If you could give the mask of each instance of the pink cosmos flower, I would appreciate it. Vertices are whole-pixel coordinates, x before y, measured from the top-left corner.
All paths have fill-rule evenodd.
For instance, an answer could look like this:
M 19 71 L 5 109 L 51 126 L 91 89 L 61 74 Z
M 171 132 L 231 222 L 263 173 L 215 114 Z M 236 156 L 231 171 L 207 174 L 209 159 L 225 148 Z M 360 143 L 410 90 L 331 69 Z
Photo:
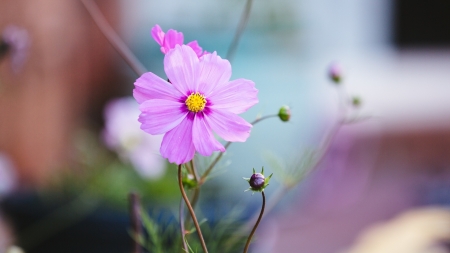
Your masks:
M 258 102 L 257 95 L 258 91 L 254 86 L 254 82 L 244 79 L 229 80 L 231 76 L 231 64 L 217 55 L 216 52 L 205 55 L 199 58 L 191 47 L 184 45 L 178 45 L 167 53 L 164 60 L 164 68 L 170 83 L 150 72 L 146 73 L 136 80 L 133 94 L 140 106 L 141 113 L 139 117 L 141 124 L 141 129 L 152 135 L 164 134 L 160 150 L 161 155 L 166 158 L 172 163 L 181 164 L 190 161 L 193 157 L 196 151 L 202 155 L 207 156 L 211 155 L 213 151 L 225 151 L 224 146 L 215 139 L 213 132 L 225 140 L 235 142 L 244 142 L 249 136 L 252 126 L 242 118 L 236 115 L 244 112 Z
M 172 29 L 168 29 L 167 34 L 164 33 L 159 25 L 155 25 L 151 31 L 152 36 L 157 43 L 161 46 L 161 52 L 165 54 L 175 47 L 177 45 L 183 45 L 184 41 L 184 37 L 183 33 L 177 31 Z M 202 50 L 197 41 L 193 41 L 186 44 L 193 49 L 197 56 L 200 57 L 205 54 L 208 54 L 208 52 Z

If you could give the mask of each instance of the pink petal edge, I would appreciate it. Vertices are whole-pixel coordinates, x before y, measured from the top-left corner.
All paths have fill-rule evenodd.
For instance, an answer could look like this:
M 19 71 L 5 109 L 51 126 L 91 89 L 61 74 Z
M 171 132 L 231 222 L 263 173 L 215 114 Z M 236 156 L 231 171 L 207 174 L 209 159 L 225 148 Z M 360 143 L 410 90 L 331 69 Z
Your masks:
M 153 99 L 143 102 L 139 107 L 141 113 L 138 120 L 142 123 L 141 125 L 141 129 L 150 134 L 155 135 L 166 133 L 174 128 L 179 125 L 186 116 L 188 112 L 183 110 L 184 104 L 182 103 L 168 100 L 158 99 Z
M 157 24 L 152 28 L 151 33 L 153 38 L 160 46 L 164 46 L 163 45 L 165 34 L 162 30 L 160 26 Z
M 216 88 L 211 94 L 208 99 L 211 103 L 210 107 L 216 109 L 226 110 L 233 113 L 238 114 L 242 113 L 246 111 L 255 104 L 259 102 L 257 96 L 258 92 L 253 81 L 245 79 L 237 79 L 226 83 L 228 84 Z
M 204 95 L 208 97 L 216 88 L 226 84 L 229 80 L 231 76 L 232 72 L 231 65 L 228 60 L 223 59 L 214 52 L 211 54 L 205 55 L 200 58 L 199 77 L 198 83 L 199 87 L 198 88 Z
M 215 151 L 220 151 L 224 153 L 225 149 L 221 143 L 217 141 L 212 132 L 210 128 L 207 124 L 204 119 L 203 114 L 199 113 L 195 115 L 193 125 L 193 141 L 195 148 L 201 155 L 205 156 L 209 156 Z
M 195 149 L 194 145 L 192 141 L 192 129 L 193 125 L 192 123 L 192 119 L 188 116 L 176 127 L 170 131 L 165 134 L 163 138 L 160 150 L 161 155 L 169 160 L 169 162 L 174 163 L 180 165 L 189 161 L 192 160 L 195 154 Z
M 174 87 L 183 94 L 187 95 L 191 92 L 195 91 L 198 82 L 199 70 L 199 60 L 194 51 L 189 46 L 183 45 L 174 47 L 176 48 L 168 52 L 164 59 L 164 68 L 167 76 L 171 82 Z
M 233 113 L 222 110 L 215 109 L 213 108 L 209 108 L 209 112 L 204 114 L 205 116 L 205 120 L 212 130 L 216 133 L 222 138 L 227 141 L 236 142 L 245 142 L 249 136 L 251 131 L 252 125 L 245 121 L 244 119 Z
M 152 99 L 165 99 L 174 101 L 178 101 L 183 95 L 168 82 L 159 77 L 151 72 L 146 72 L 134 82 L 135 88 L 133 91 L 133 95 L 137 102 L 140 104 L 147 100 Z
M 166 34 L 164 39 L 162 47 L 161 46 L 161 51 L 166 54 L 171 50 L 175 48 L 177 44 L 178 45 L 183 45 L 184 40 L 184 36 L 183 33 L 177 31 L 172 29 L 169 29 Z

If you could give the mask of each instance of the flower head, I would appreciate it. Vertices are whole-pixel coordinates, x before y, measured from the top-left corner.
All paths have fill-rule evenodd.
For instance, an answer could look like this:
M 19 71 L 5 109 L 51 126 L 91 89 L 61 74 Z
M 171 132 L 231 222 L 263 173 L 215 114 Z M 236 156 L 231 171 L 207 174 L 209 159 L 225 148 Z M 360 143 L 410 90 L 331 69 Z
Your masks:
M 161 135 L 154 136 L 146 134 L 139 129 L 139 124 L 136 120 L 139 116 L 138 105 L 134 99 L 130 97 L 111 100 L 106 106 L 104 111 L 105 123 L 105 127 L 102 134 L 103 140 L 107 147 L 117 152 L 119 156 L 122 160 L 129 161 L 142 177 L 155 179 L 161 177 L 165 170 L 165 162 L 159 153 L 159 149 L 162 139 Z
M 21 69 L 25 62 L 27 58 L 30 45 L 30 37 L 27 30 L 13 25 L 8 25 L 4 30 L 1 35 L 1 44 L 0 48 L 4 50 L 0 50 L 2 51 L 10 51 L 11 64 L 13 71 L 17 73 Z M 3 53 L 0 51 L 0 55 Z
M 289 107 L 289 106 L 284 105 L 286 106 L 282 106 L 279 111 L 278 116 L 279 117 L 281 121 L 286 122 L 290 120 L 291 115 L 291 111 Z
M 183 45 L 184 41 L 184 37 L 183 33 L 177 31 L 172 29 L 169 29 L 166 34 L 164 33 L 159 25 L 155 25 L 152 29 L 151 34 L 154 39 L 161 47 L 161 52 L 165 54 L 169 52 L 170 50 L 175 48 L 176 45 Z M 193 41 L 186 44 L 193 49 L 197 56 L 200 57 L 205 54 L 208 54 L 208 52 L 202 50 L 197 41 Z
M 337 84 L 339 84 L 342 80 L 342 75 L 343 75 L 341 66 L 340 65 L 336 63 L 332 63 L 329 68 L 329 73 L 328 73 L 331 80 Z
M 248 190 L 245 191 L 250 190 L 254 192 L 262 192 L 269 184 L 269 182 L 273 174 L 273 173 L 268 177 L 266 178 L 264 175 L 264 169 L 263 167 L 261 173 L 256 173 L 255 169 L 253 169 L 253 173 L 251 177 L 249 178 L 244 178 L 248 183 L 249 181 L 250 188 L 246 189 Z
M 136 80 L 133 95 L 140 105 L 141 113 L 139 117 L 141 124 L 141 129 L 152 135 L 164 134 L 160 150 L 162 156 L 169 159 L 172 163 L 180 164 L 190 161 L 193 157 L 196 151 L 202 155 L 209 156 L 215 151 L 225 151 L 224 146 L 214 138 L 214 132 L 226 141 L 243 142 L 248 138 L 252 126 L 243 119 L 236 115 L 244 112 L 258 102 L 257 95 L 258 91 L 254 86 L 254 82 L 244 79 L 229 80 L 231 76 L 231 66 L 229 62 L 217 56 L 216 52 L 205 55 L 199 58 L 191 47 L 184 45 L 177 45 L 165 55 L 164 64 L 165 71 L 170 83 L 150 72 L 146 73 Z

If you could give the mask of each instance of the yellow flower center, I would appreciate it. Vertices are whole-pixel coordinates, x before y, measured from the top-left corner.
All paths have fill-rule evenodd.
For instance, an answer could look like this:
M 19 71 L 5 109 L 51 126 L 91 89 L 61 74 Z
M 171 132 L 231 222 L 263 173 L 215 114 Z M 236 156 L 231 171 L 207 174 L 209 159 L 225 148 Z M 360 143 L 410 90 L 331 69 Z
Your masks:
M 202 111 L 205 107 L 207 101 L 203 95 L 197 92 L 195 92 L 188 96 L 188 97 L 185 102 L 186 105 L 189 111 L 196 112 Z

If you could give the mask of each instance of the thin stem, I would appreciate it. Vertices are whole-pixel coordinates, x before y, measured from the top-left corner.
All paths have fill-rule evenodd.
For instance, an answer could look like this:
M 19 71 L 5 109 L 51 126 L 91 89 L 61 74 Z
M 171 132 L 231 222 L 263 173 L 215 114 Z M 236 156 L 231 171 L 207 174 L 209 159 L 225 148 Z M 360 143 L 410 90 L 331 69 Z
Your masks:
M 195 210 L 195 207 L 198 201 L 200 192 L 200 187 L 198 187 L 199 181 L 200 183 L 200 178 L 196 169 L 193 158 L 189 163 L 191 172 L 194 176 L 194 178 L 197 184 L 197 187 L 195 187 L 193 195 L 191 199 L 191 204 L 193 209 Z M 189 229 L 190 224 L 189 221 L 191 220 L 187 219 L 184 224 L 185 228 Z M 187 165 L 186 163 L 185 165 Z
M 223 156 L 223 152 L 222 152 L 218 154 L 218 155 L 210 165 L 200 179 L 199 185 L 202 185 L 214 167 L 221 158 Z M 228 143 L 224 146 L 225 150 L 230 146 L 232 142 L 226 142 Z
M 180 202 L 179 209 L 179 213 L 180 227 L 182 238 L 183 248 L 184 252 L 188 252 L 188 249 L 185 238 L 185 234 L 184 217 L 184 206 L 183 199 L 181 199 Z
M 192 207 L 195 211 L 195 207 L 198 202 L 200 193 L 200 187 L 196 187 L 194 190 L 194 191 L 193 195 L 191 199 L 192 199 L 191 204 Z M 185 226 L 188 230 L 190 226 L 190 224 L 189 219 L 188 218 L 185 222 Z
M 195 226 L 204 252 L 207 253 L 209 253 L 208 252 L 201 230 L 194 211 L 185 192 L 182 182 L 181 165 L 178 165 L 178 179 L 180 191 L 185 201 L 186 205 L 188 208 Z
M 226 58 L 227 59 L 231 62 L 233 58 L 237 48 L 239 41 L 246 26 L 250 15 L 250 11 L 252 6 L 252 0 L 247 0 L 247 2 L 243 13 L 237 29 L 232 42 L 228 50 Z
M 262 193 L 262 200 L 263 198 L 262 206 L 258 219 L 251 232 L 248 238 L 243 252 L 246 253 L 247 253 L 248 249 L 250 245 L 251 240 L 262 218 L 264 212 L 265 206 L 265 195 L 263 190 Z
M 210 173 L 214 167 L 216 165 L 223 155 L 223 152 L 222 152 L 218 154 L 218 155 L 213 161 L 202 176 L 198 182 L 199 182 L 199 185 L 201 185 L 205 182 L 206 178 Z M 252 123 L 249 124 L 254 125 L 259 122 L 266 119 L 274 117 L 278 117 L 277 113 L 272 115 L 269 115 L 255 119 Z M 225 150 L 230 146 L 232 142 L 227 142 L 225 146 L 224 145 Z
M 130 211 L 130 215 L 132 226 L 132 230 L 135 238 L 134 247 L 133 253 L 141 253 L 142 249 L 140 244 L 138 241 L 138 237 L 139 239 L 142 235 L 141 218 L 141 211 L 139 195 L 137 193 L 133 192 L 129 194 Z
M 194 159 L 193 158 L 190 162 L 191 167 L 192 171 L 192 172 L 197 183 L 199 182 L 200 178 L 198 174 L 194 163 Z
M 274 115 L 269 115 L 261 117 L 256 119 L 252 122 L 249 124 L 254 125 L 259 122 L 266 119 L 274 117 L 278 117 L 278 114 L 272 114 Z
M 113 29 L 108 22 L 105 17 L 101 12 L 97 5 L 91 0 L 80 0 L 100 30 L 106 38 L 114 48 L 126 62 L 137 75 L 140 76 L 148 71 L 146 69 L 124 42 Z

